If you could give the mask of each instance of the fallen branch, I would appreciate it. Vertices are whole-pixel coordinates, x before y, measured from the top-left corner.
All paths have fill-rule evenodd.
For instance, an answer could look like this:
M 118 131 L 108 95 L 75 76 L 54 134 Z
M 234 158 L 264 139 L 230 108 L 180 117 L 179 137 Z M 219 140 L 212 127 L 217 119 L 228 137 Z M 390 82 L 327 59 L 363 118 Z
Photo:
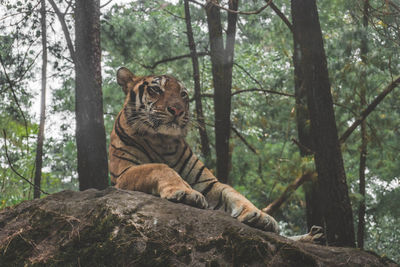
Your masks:
M 280 197 L 271 203 L 261 211 L 270 214 L 274 214 L 281 206 L 292 194 L 292 193 L 296 191 L 298 187 L 300 187 L 304 182 L 312 180 L 315 175 L 316 177 L 316 172 L 306 172 L 306 173 L 298 177 L 290 184 L 287 187 Z
M 394 80 L 386 87 L 384 91 L 383 91 L 373 100 L 369 106 L 360 113 L 360 117 L 357 119 L 355 121 L 343 134 L 340 138 L 339 141 L 342 145 L 350 135 L 365 119 L 388 94 L 395 88 L 400 84 L 400 76 Z

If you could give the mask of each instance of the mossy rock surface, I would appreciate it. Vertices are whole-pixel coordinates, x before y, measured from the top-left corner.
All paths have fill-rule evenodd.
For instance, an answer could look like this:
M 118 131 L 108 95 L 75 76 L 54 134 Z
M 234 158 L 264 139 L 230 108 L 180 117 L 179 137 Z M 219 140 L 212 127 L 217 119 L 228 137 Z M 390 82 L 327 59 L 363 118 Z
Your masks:
M 371 253 L 348 248 L 335 248 L 295 242 L 278 235 L 261 231 L 242 224 L 223 212 L 197 209 L 186 205 L 173 203 L 144 193 L 119 190 L 114 188 L 109 188 L 103 191 L 89 190 L 81 192 L 65 191 L 38 200 L 28 201 L 0 211 L 0 266 L 341 266 L 397 266 L 396 264 Z

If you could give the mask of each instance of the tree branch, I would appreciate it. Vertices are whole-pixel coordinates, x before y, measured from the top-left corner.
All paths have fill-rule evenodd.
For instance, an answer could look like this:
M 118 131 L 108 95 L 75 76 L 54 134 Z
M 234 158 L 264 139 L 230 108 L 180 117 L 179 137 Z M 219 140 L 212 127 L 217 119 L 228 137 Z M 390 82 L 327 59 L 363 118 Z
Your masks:
M 292 94 L 285 93 L 272 90 L 256 88 L 250 88 L 252 89 L 248 89 L 238 90 L 232 93 L 232 96 L 242 93 L 247 92 L 266 92 L 271 94 L 275 94 L 290 97 L 294 97 L 294 95 Z
M 73 6 L 73 2 L 71 1 L 66 1 L 68 5 L 67 6 L 63 14 L 63 18 L 64 17 L 68 14 L 69 15 L 73 15 L 73 12 L 71 13 L 68 12 L 71 7 Z
M 236 128 L 231 125 L 231 129 L 239 138 L 253 153 L 257 155 L 259 154 L 255 148 L 250 145 L 247 141 L 240 133 Z M 213 128 L 215 128 L 215 125 L 207 123 L 204 124 Z
M 4 145 L 5 151 L 5 155 L 9 165 L 12 171 L 18 176 L 27 182 L 32 186 L 37 189 L 44 194 L 48 195 L 50 194 L 44 191 L 39 187 L 38 187 L 31 182 L 26 178 L 19 173 L 13 166 L 9 157 L 8 153 L 7 142 L 6 131 L 4 128 L 3 130 Z
M 292 142 L 296 144 L 303 153 L 307 155 L 313 155 L 316 153 L 313 151 L 309 148 L 298 141 L 296 139 L 292 138 Z
M 360 117 L 357 119 L 355 121 L 343 134 L 340 138 L 339 141 L 342 145 L 350 135 L 364 120 L 389 93 L 400 84 L 400 76 L 399 76 L 386 87 L 371 103 L 369 106 L 360 113 Z
M 244 72 L 245 72 L 247 76 L 249 76 L 251 80 L 252 80 L 256 83 L 257 83 L 260 88 L 264 88 L 263 87 L 260 82 L 251 75 L 245 68 L 238 64 L 239 63 L 234 62 L 233 64 L 239 68 Z
M 147 69 L 154 69 L 160 64 L 169 62 L 185 58 L 190 58 L 191 56 L 191 54 L 185 54 L 183 55 L 177 56 L 169 58 L 167 58 L 157 61 L 152 65 L 149 65 L 139 64 L 143 67 Z M 197 56 L 204 56 L 209 55 L 209 53 L 205 51 L 203 52 L 199 52 L 198 51 Z
M 287 26 L 293 34 L 293 26 L 286 16 L 282 13 L 278 7 L 273 3 L 270 3 L 270 6 L 273 11 L 278 15 Z M 268 0 L 264 0 L 266 1 Z
M 6 69 L 5 64 L 0 54 L 0 63 L 2 66 L 6 80 L 9 85 L 9 89 L 10 89 L 15 102 L 20 112 L 24 122 L 25 130 L 27 138 L 28 140 L 28 124 L 26 118 L 16 95 L 14 88 L 14 84 L 11 80 L 8 74 Z
M 259 14 L 260 13 L 265 9 L 272 4 L 272 0 L 266 0 L 267 4 L 263 6 L 257 10 L 253 11 L 243 11 L 233 10 L 229 8 L 226 8 L 218 4 L 211 1 L 206 1 L 207 3 L 205 4 L 209 4 L 209 3 L 220 9 L 224 10 L 230 13 L 236 14 L 247 15 Z M 189 1 L 198 5 L 199 5 L 204 8 L 205 6 L 205 5 L 200 3 L 200 2 L 193 0 L 189 0 Z
M 40 3 L 40 1 L 38 1 L 35 6 L 33 6 L 31 10 L 29 10 L 21 12 L 21 13 L 25 13 L 26 15 L 22 17 L 23 18 L 15 23 L 10 23 L 9 27 L 13 27 L 21 23 L 22 22 L 26 21 L 26 20 L 33 12 L 39 5 Z M 4 1 L 2 1 L 1 0 L 2 6 Z M 16 15 L 19 14 L 18 12 Z
M 231 128 L 232 130 L 246 146 L 255 154 L 258 155 L 258 153 L 255 148 L 250 145 L 246 140 L 239 132 L 235 127 L 231 125 Z
M 254 11 L 240 11 L 234 10 L 227 8 L 224 7 L 219 5 L 218 4 L 211 1 L 209 1 L 211 4 L 219 8 L 229 12 L 229 13 L 245 15 L 249 15 L 258 14 L 268 7 L 272 2 L 272 0 L 268 0 L 267 4 L 263 6 L 259 9 Z
M 162 11 L 177 19 L 184 20 L 187 18 L 183 17 L 182 17 L 175 14 L 169 11 L 165 8 L 163 9 L 162 10 Z
M 114 0 L 109 0 L 109 1 L 100 6 L 100 9 L 104 8 L 106 6 L 112 2 Z
M 64 15 L 63 15 L 54 1 L 55 0 L 49 0 L 49 2 L 53 8 L 61 24 L 64 35 L 66 39 L 67 45 L 68 48 L 72 59 L 75 64 L 75 52 L 71 37 L 71 36 L 69 32 L 68 27 L 66 23 Z
M 41 53 L 42 52 L 38 52 L 31 62 L 25 69 L 23 73 L 21 74 L 19 78 L 15 83 L 21 82 L 22 80 L 28 72 L 29 71 L 30 71 L 33 66 L 36 62 L 37 59 Z M 21 63 L 20 65 L 21 67 L 23 63 Z
M 193 73 L 194 91 L 195 105 L 196 115 L 200 137 L 201 145 L 201 154 L 205 157 L 206 163 L 211 161 L 211 153 L 208 135 L 206 130 L 203 111 L 201 95 L 200 75 L 199 66 L 198 55 L 192 29 L 191 19 L 190 8 L 188 0 L 185 0 L 184 3 L 185 14 L 186 30 L 186 34 L 188 39 L 188 43 L 191 57 Z
M 261 211 L 273 215 L 281 206 L 292 194 L 292 193 L 296 191 L 298 187 L 300 187 L 304 182 L 312 180 L 315 175 L 316 177 L 316 172 L 306 172 L 306 173 L 298 177 L 290 184 L 289 184 L 280 197 L 271 203 Z
M 399 12 L 400 12 L 400 7 L 393 2 L 394 1 L 389 0 L 388 3 L 389 1 L 389 5 L 390 5 L 394 8 Z
M 285 93 L 272 90 L 256 88 L 249 88 L 251 89 L 246 89 L 234 91 L 231 95 L 232 96 L 243 93 L 250 92 L 263 92 L 267 93 L 280 95 L 290 97 L 295 97 L 293 94 Z M 213 98 L 214 96 L 214 94 L 201 94 L 200 96 L 202 97 Z M 195 100 L 194 98 L 191 98 L 190 101 L 191 102 Z

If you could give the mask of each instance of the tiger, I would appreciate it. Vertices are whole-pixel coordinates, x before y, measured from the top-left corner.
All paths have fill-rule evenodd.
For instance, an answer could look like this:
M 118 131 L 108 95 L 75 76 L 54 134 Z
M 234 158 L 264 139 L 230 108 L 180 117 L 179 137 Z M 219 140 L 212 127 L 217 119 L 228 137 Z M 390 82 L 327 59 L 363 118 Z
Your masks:
M 117 72 L 117 82 L 122 88 L 125 94 L 125 99 L 123 107 L 117 116 L 110 136 L 109 157 L 109 167 L 112 185 L 119 189 L 139 191 L 155 195 L 173 202 L 179 202 L 203 209 L 223 210 L 241 222 L 264 231 L 279 233 L 278 222 L 271 216 L 258 209 L 251 202 L 229 185 L 220 182 L 213 174 L 198 158 L 185 140 L 188 131 L 190 118 L 189 109 L 189 96 L 188 91 L 182 82 L 172 76 L 166 75 L 135 76 L 129 69 L 122 67 Z

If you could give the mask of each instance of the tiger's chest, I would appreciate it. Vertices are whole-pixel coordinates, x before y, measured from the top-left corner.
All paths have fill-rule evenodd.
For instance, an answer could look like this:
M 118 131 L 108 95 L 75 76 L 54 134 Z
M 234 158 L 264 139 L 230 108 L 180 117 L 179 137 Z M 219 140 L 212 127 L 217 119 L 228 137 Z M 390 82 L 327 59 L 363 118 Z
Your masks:
M 161 136 L 145 136 L 141 137 L 135 137 L 138 149 L 134 149 L 134 151 L 140 159 L 142 163 L 163 163 L 173 168 L 176 163 L 186 148 L 187 146 L 183 139 L 172 138 L 168 138 Z

